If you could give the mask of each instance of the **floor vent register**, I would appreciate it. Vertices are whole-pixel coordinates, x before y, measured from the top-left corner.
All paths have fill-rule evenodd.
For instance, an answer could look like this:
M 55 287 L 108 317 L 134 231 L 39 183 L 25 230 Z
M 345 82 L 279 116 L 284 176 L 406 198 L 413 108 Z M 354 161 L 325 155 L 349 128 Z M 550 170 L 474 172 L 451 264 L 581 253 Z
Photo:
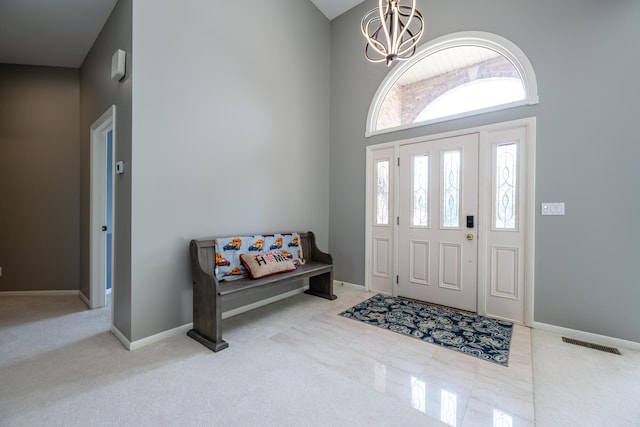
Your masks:
M 580 346 L 605 352 L 618 355 L 621 355 L 620 351 L 617 348 L 605 346 L 588 342 L 583 341 L 565 337 L 561 337 L 563 342 Z

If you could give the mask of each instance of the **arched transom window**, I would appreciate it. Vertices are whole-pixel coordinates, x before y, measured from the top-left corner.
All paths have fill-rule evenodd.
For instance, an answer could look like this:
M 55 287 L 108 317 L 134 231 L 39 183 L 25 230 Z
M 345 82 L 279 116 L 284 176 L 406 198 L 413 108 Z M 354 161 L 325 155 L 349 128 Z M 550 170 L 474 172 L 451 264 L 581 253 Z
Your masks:
M 382 83 L 372 101 L 367 122 L 367 136 L 492 111 L 538 102 L 537 86 L 532 66 L 522 51 L 511 42 L 495 34 L 475 32 L 463 32 L 441 37 L 422 46 L 412 59 L 393 68 Z

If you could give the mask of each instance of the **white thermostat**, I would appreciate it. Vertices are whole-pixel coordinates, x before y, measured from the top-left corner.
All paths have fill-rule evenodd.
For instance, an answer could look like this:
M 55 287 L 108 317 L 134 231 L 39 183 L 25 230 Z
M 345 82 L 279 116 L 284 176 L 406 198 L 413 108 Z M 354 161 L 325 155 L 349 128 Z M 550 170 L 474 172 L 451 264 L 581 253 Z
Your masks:
M 119 49 L 113 54 L 112 58 L 111 77 L 113 80 L 120 81 L 125 77 L 126 71 L 126 52 L 120 49 Z

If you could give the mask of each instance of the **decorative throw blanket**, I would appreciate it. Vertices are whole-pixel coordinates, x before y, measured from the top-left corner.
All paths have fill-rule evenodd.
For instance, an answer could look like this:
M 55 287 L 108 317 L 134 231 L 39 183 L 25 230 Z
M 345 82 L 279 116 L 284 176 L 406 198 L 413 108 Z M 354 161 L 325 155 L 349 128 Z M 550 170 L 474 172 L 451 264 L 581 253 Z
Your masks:
M 248 272 L 240 260 L 239 255 L 243 253 L 265 253 L 277 250 L 289 259 L 297 266 L 305 264 L 299 233 L 286 234 L 261 235 L 221 238 L 215 240 L 215 246 L 216 266 L 215 273 L 218 281 L 229 281 L 239 279 L 244 277 L 248 277 Z

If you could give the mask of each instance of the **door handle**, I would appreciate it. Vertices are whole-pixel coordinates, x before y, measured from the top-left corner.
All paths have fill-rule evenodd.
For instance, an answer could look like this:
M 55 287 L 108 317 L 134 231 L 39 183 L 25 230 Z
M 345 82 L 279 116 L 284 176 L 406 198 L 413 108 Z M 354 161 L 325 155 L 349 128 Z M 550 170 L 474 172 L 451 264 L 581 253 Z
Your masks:
M 107 226 L 104 226 L 104 224 L 101 228 L 102 231 L 107 231 Z
M 474 234 L 472 233 L 468 233 L 466 236 L 467 240 L 472 241 L 474 238 Z

